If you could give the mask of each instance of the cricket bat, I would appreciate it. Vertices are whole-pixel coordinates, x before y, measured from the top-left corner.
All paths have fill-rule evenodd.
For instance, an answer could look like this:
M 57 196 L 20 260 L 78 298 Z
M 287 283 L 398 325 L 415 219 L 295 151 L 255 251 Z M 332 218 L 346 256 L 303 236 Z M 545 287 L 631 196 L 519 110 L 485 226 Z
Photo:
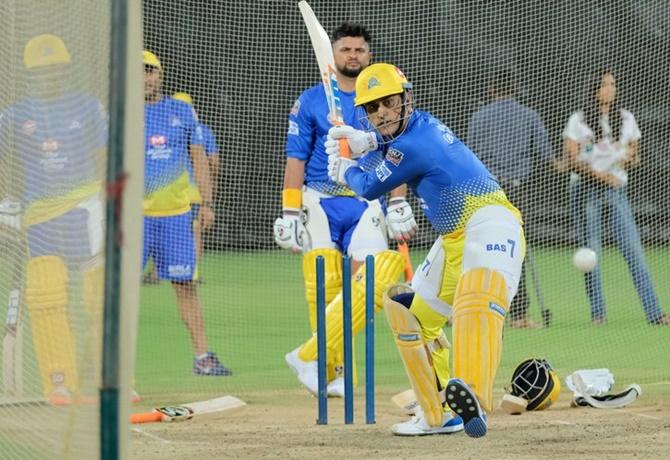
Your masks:
M 159 407 L 150 412 L 132 414 L 129 421 L 133 424 L 165 422 L 175 422 L 186 421 L 196 417 L 215 414 L 245 406 L 245 402 L 232 396 L 229 395 L 209 400 L 187 403 L 177 406 L 169 406 Z
M 329 119 L 332 125 L 343 125 L 344 123 L 335 67 L 333 51 L 329 36 L 323 28 L 308 3 L 303 0 L 298 5 L 308 32 L 317 61 L 324 87 L 329 110 Z M 398 249 L 405 259 L 405 279 L 408 283 L 414 277 L 407 243 L 398 243 Z M 340 139 L 340 152 L 344 158 L 350 158 L 350 151 L 346 139 Z
M 3 338 L 3 381 L 4 391 L 7 396 L 17 396 L 22 394 L 22 386 L 23 382 L 22 373 L 22 335 L 19 323 L 20 309 L 20 289 L 12 289 L 9 293 L 5 334 Z

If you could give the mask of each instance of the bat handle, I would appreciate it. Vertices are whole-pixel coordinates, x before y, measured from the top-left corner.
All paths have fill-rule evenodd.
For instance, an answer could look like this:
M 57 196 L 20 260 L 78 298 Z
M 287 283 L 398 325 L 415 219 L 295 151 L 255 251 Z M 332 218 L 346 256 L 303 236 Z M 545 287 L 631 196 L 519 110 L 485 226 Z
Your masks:
M 412 264 L 409 253 L 409 248 L 406 242 L 398 242 L 398 250 L 403 257 L 405 261 L 405 271 L 404 269 L 405 277 L 405 281 L 410 282 L 413 277 L 413 271 Z
M 140 413 L 132 414 L 129 421 L 133 424 L 161 422 L 163 421 L 163 415 L 159 412 L 149 412 L 145 413 Z

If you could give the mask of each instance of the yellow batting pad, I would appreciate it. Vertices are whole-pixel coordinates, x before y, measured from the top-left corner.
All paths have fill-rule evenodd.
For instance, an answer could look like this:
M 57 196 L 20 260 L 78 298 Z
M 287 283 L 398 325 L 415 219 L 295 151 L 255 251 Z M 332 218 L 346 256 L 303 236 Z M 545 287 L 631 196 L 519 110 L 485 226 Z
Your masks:
M 326 306 L 330 303 L 341 290 L 342 284 L 342 259 L 341 254 L 338 250 L 334 249 L 323 248 L 310 251 L 304 254 L 303 259 L 303 271 L 305 283 L 305 289 L 309 312 L 309 319 L 312 333 L 316 331 L 316 309 L 317 297 L 316 274 L 316 260 L 318 256 L 324 256 Z
M 67 292 L 68 284 L 68 273 L 65 265 L 61 258 L 54 256 L 44 256 L 31 259 L 27 266 L 26 289 L 25 297 L 32 327 L 32 334 L 39 367 L 42 377 L 44 394 L 48 397 L 58 385 L 66 386 L 72 393 L 78 389 L 78 379 L 75 355 L 75 345 L 68 318 L 67 308 L 68 296 Z
M 476 268 L 462 274 L 456 289 L 453 310 L 453 327 L 452 331 L 454 376 L 464 381 L 475 391 L 484 410 L 490 413 L 493 407 L 493 384 L 500 361 L 504 320 L 508 309 L 506 281 L 501 273 L 484 268 Z
M 383 297 L 388 287 L 397 281 L 404 271 L 404 259 L 398 252 L 388 250 L 377 254 L 375 258 L 375 277 L 374 281 L 375 313 L 383 307 Z M 326 344 L 328 351 L 327 360 L 330 366 L 336 363 L 336 357 L 343 355 L 343 337 L 342 296 L 338 295 L 328 306 L 326 313 Z M 353 277 L 352 282 L 352 335 L 358 334 L 363 328 L 365 324 L 365 265 L 362 265 Z M 317 346 L 316 333 L 303 346 L 299 353 L 300 358 L 306 361 L 312 361 L 317 359 Z
M 397 294 L 412 292 L 410 288 L 402 285 L 396 285 L 389 289 L 384 299 L 384 304 L 386 315 L 412 388 L 430 426 L 441 426 L 444 413 L 431 356 L 422 335 L 421 326 L 416 318 L 406 306 L 392 299 Z

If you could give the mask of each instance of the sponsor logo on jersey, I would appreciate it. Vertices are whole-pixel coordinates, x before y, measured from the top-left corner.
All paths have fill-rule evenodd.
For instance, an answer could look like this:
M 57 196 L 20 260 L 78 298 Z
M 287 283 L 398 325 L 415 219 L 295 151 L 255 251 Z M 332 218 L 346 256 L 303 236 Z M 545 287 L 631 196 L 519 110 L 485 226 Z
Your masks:
M 150 138 L 150 144 L 155 148 L 165 148 L 167 144 L 167 136 L 163 135 L 152 135 Z
M 486 251 L 491 252 L 503 252 L 503 253 L 507 252 L 507 245 L 504 243 L 489 243 L 487 244 L 486 245 Z
M 392 173 L 386 165 L 382 163 L 382 164 L 378 166 L 375 170 L 375 172 L 380 182 L 383 182 L 390 177 Z
M 27 135 L 31 135 L 36 131 L 37 127 L 36 122 L 33 120 L 28 120 L 23 123 L 22 131 Z
M 182 125 L 181 121 L 178 117 L 174 116 L 173 116 L 171 120 L 171 126 L 174 127 L 178 127 Z
M 300 100 L 298 98 L 293 105 L 291 109 L 290 114 L 293 116 L 298 116 L 300 110 L 301 104 Z
M 404 153 L 398 150 L 393 148 L 389 148 L 386 154 L 386 160 L 387 160 L 396 166 L 398 166 L 401 162 L 404 156 Z
M 299 128 L 297 123 L 291 120 L 289 120 L 288 134 L 298 136 L 299 134 Z
M 69 128 L 71 130 L 79 129 L 81 128 L 81 124 L 79 121 L 75 120 L 74 120 L 70 123 Z
M 52 154 L 58 151 L 59 147 L 59 143 L 58 140 L 54 139 L 48 139 L 42 142 L 42 151 L 47 154 Z

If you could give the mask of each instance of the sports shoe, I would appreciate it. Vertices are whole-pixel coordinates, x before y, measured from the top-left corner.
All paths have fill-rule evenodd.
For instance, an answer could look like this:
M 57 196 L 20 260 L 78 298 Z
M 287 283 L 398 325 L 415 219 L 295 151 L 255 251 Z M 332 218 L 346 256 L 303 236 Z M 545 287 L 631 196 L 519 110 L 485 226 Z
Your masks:
M 446 402 L 451 410 L 463 419 L 464 429 L 465 433 L 471 437 L 483 437 L 487 432 L 487 420 L 485 412 L 482 409 L 475 394 L 471 388 L 461 380 L 456 378 L 453 378 L 448 381 L 446 388 Z
M 311 361 L 307 362 L 302 360 L 298 355 L 300 348 L 300 347 L 285 355 L 285 359 L 289 367 L 295 374 L 300 382 L 312 395 L 317 396 L 318 394 L 318 370 L 316 361 Z
M 443 423 L 441 427 L 432 427 L 427 423 L 422 411 L 419 409 L 416 415 L 406 422 L 396 424 L 392 426 L 392 431 L 394 435 L 401 436 L 422 436 L 438 434 L 450 434 L 462 431 L 464 427 L 462 418 L 458 416 L 454 416 L 449 412 L 445 412 L 443 419 Z
M 232 371 L 221 363 L 215 353 L 211 352 L 207 352 L 205 357 L 201 358 L 194 357 L 192 374 L 196 375 L 207 376 L 228 376 L 232 375 Z
M 336 397 L 343 398 L 345 393 L 345 382 L 344 377 L 337 377 L 328 383 L 327 388 L 327 393 L 328 397 Z

